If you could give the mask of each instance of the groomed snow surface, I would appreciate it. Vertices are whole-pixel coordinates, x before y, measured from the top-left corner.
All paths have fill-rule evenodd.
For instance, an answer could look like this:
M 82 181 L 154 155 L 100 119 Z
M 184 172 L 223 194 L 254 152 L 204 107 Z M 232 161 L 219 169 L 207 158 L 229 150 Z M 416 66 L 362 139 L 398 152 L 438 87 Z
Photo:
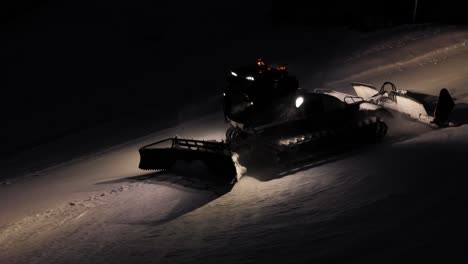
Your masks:
M 9 177 L 11 169 L 2 171 L 0 190 L 0 263 L 255 263 L 262 262 L 296 263 L 349 262 L 390 263 L 405 261 L 420 262 L 430 260 L 451 261 L 464 256 L 463 236 L 468 153 L 468 117 L 466 104 L 468 96 L 468 30 L 456 27 L 414 26 L 381 33 L 363 34 L 350 33 L 342 43 L 351 43 L 346 51 L 335 55 L 322 71 L 299 77 L 305 80 L 303 88 L 329 88 L 349 92 L 351 80 L 379 85 L 387 80 L 394 81 L 398 88 L 436 95 L 440 88 L 448 88 L 458 104 L 451 118 L 461 126 L 434 130 L 424 125 L 401 119 L 391 121 L 389 135 L 385 142 L 345 154 L 322 164 L 303 169 L 288 175 L 267 177 L 247 173 L 228 193 L 221 195 L 205 183 L 186 179 L 172 173 L 153 173 L 138 170 L 138 148 L 153 141 L 171 136 L 207 139 L 223 139 L 226 127 L 220 112 L 117 145 L 88 156 L 77 156 L 73 160 L 36 171 L 20 168 L 29 172 Z M 312 58 L 294 59 L 291 68 L 306 69 Z

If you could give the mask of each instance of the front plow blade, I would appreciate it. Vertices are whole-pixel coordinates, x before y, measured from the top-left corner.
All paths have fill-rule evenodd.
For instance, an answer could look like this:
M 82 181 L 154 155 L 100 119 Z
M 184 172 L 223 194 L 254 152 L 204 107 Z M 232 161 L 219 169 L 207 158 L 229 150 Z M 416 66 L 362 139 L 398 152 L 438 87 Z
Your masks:
M 237 173 L 235 165 L 232 159 L 232 156 L 228 146 L 223 142 L 218 142 L 198 140 L 173 138 L 168 138 L 143 147 L 139 149 L 140 157 L 140 161 L 139 168 L 146 170 L 166 170 L 171 169 L 182 162 L 188 164 L 193 162 L 200 161 L 208 168 L 209 172 L 202 176 L 215 183 L 224 184 L 230 184 L 235 182 Z M 199 175 L 187 172 L 186 175 Z

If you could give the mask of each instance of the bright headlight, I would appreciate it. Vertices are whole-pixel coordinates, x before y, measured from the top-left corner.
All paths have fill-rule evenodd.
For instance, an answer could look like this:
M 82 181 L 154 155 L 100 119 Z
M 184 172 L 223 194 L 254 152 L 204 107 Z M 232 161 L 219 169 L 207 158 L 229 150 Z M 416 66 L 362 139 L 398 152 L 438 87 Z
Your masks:
M 299 97 L 297 97 L 295 103 L 296 108 L 298 108 L 303 104 L 304 100 L 305 99 L 301 96 Z
M 231 75 L 235 77 L 239 76 L 236 74 L 238 73 L 236 73 L 232 71 L 231 70 Z
M 254 81 L 254 77 L 250 76 L 246 76 L 246 79 L 252 81 Z

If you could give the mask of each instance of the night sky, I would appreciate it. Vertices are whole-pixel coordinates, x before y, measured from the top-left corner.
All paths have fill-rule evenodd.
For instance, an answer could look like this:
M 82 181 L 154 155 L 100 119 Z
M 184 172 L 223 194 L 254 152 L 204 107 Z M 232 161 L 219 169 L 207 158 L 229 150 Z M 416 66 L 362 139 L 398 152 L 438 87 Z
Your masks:
M 249 26 L 254 24 L 258 27 L 270 27 L 271 21 L 256 20 L 256 15 L 267 17 L 272 4 L 266 3 L 264 11 L 262 4 L 249 4 L 251 9 L 246 9 L 242 6 L 224 6 L 212 3 L 202 4 L 155 1 L 117 1 L 101 0 L 89 2 L 70 3 L 60 2 L 20 2 L 2 9 L 1 55 L 2 89 L 1 110 L 3 123 L 2 140 L 14 150 L 22 145 L 26 147 L 129 114 L 137 113 L 146 109 L 160 109 L 163 114 L 154 117 L 156 123 L 161 116 L 175 115 L 179 106 L 191 102 L 208 94 L 217 94 L 224 82 L 224 74 L 231 62 L 238 63 L 249 58 L 233 53 L 221 53 L 217 50 L 235 50 L 236 46 L 228 47 L 231 37 L 234 43 L 250 36 Z M 242 21 L 236 18 L 242 13 Z M 1 151 L 9 152 L 9 146 Z
M 127 1 L 98 0 L 94 1 L 44 1 L 20 0 L 0 4 L 0 73 L 2 131 L 0 135 L 3 145 L 0 156 L 7 157 L 17 152 L 84 129 L 127 116 L 136 116 L 140 113 L 150 113 L 154 115 L 154 122 L 163 122 L 175 115 L 181 106 L 199 101 L 220 92 L 224 84 L 224 74 L 230 66 L 244 64 L 261 56 L 275 57 L 275 53 L 268 46 L 272 39 L 262 39 L 262 33 L 295 28 L 306 28 L 310 30 L 333 30 L 338 27 L 347 27 L 353 30 L 370 31 L 412 22 L 413 1 L 327 1 L 319 4 L 315 1 L 236 1 L 232 2 L 172 1 L 151 1 L 147 0 Z M 465 19 L 462 10 L 455 5 L 420 0 L 417 22 L 463 23 Z

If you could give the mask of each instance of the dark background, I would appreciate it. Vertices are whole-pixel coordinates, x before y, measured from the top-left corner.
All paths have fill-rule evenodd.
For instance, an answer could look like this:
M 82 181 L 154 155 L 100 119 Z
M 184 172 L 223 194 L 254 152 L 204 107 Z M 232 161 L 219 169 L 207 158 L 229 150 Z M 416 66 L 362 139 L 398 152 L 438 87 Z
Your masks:
M 372 1 L 366 0 L 342 1 L 337 0 L 317 1 L 303 1 L 297 0 L 283 1 L 275 0 L 273 3 L 273 21 L 275 26 L 280 27 L 326 27 L 346 26 L 352 29 L 363 31 L 375 30 L 404 24 L 419 23 L 467 24 L 468 19 L 463 1 L 448 1 L 418 0 L 417 10 L 415 20 L 413 22 L 413 16 L 415 4 L 415 0 L 376 0 Z
M 177 116 L 181 107 L 199 102 L 204 98 L 218 94 L 224 85 L 224 73 L 232 65 L 242 64 L 264 55 L 275 56 L 268 47 L 272 39 L 262 39 L 262 34 L 302 29 L 318 33 L 343 27 L 364 32 L 413 23 L 413 1 L 303 1 L 295 0 L 281 1 L 185 2 L 140 0 L 132 1 L 99 0 L 95 1 L 42 1 L 21 0 L 0 3 L 0 78 L 1 158 L 6 158 L 23 150 L 117 119 L 142 115 L 152 115 L 154 122 L 164 123 Z M 419 1 L 416 23 L 467 23 L 462 5 L 443 1 Z

